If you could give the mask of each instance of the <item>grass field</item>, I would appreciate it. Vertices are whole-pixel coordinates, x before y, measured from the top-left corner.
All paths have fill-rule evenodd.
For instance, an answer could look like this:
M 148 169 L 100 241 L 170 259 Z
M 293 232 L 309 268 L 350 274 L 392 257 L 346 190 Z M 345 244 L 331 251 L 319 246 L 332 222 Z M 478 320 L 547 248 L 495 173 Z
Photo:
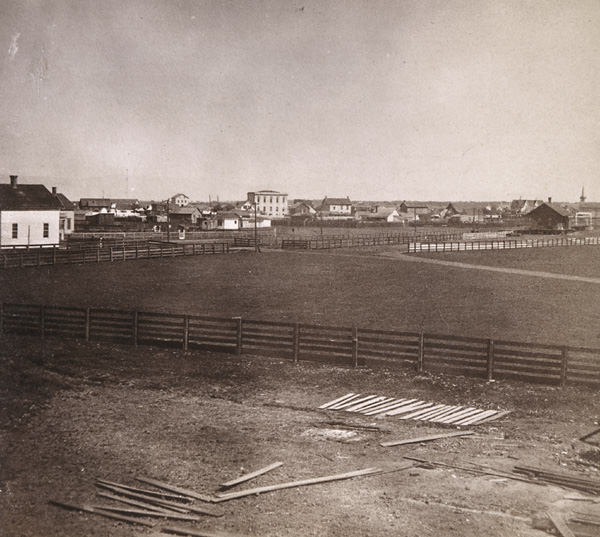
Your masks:
M 93 265 L 44 267 L 0 272 L 0 300 L 7 301 L 177 312 L 244 317 L 266 320 L 284 320 L 331 325 L 369 327 L 384 329 L 421 329 L 430 332 L 600 347 L 600 286 L 587 283 L 554 280 L 430 265 L 348 251 L 298 253 L 273 251 L 257 254 L 248 252 L 223 256 L 193 257 Z M 566 272 L 587 263 L 592 268 L 598 258 L 594 248 L 557 248 L 546 250 L 525 250 L 461 255 L 462 259 L 498 260 L 513 259 L 516 266 L 545 270 L 560 255 Z M 572 255 L 580 256 L 577 262 L 567 263 Z

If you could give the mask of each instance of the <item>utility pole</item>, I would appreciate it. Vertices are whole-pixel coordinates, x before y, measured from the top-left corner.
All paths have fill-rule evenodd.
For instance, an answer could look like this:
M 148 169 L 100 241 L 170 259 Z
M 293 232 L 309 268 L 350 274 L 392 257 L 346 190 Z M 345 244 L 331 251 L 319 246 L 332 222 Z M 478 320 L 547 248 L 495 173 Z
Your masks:
M 167 212 L 167 242 L 170 242 L 170 199 L 167 199 L 166 214 Z
M 254 204 L 254 231 L 255 251 L 256 253 L 260 253 L 259 243 L 258 242 L 257 221 L 257 203 L 255 199 Z

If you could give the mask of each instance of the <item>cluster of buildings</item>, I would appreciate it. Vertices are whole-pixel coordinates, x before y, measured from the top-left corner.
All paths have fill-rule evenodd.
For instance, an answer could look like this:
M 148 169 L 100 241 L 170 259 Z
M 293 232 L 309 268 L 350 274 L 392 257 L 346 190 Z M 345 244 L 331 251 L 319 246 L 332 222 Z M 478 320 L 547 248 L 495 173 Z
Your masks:
M 549 201 L 519 199 L 504 203 L 466 202 L 433 203 L 397 202 L 356 202 L 347 197 L 325 197 L 320 200 L 296 199 L 290 201 L 287 194 L 272 190 L 249 191 L 244 201 L 231 203 L 213 202 L 194 202 L 185 194 L 179 193 L 163 201 L 144 201 L 136 199 L 104 198 L 83 198 L 74 204 L 54 187 L 49 190 L 42 184 L 20 184 L 17 175 L 11 175 L 9 183 L 0 183 L 0 248 L 57 245 L 74 231 L 134 231 L 235 230 L 271 227 L 274 223 L 296 225 L 317 225 L 343 223 L 355 225 L 397 224 L 444 225 L 497 223 L 510 226 L 526 218 L 532 228 L 550 230 L 582 229 L 600 225 L 600 203 L 587 203 L 583 189 L 578 204 L 557 204 Z

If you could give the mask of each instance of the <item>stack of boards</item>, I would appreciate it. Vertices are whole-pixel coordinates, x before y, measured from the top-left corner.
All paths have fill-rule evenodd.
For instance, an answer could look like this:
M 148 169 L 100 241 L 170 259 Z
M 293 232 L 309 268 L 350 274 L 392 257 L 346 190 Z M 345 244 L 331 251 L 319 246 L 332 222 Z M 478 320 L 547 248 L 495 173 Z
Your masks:
M 350 393 L 319 406 L 319 409 L 336 410 L 358 413 L 368 416 L 398 416 L 402 419 L 410 419 L 435 423 L 458 425 L 476 425 L 494 420 L 506 415 L 508 411 L 478 409 L 478 408 L 433 403 L 415 399 L 396 398 L 381 396 Z

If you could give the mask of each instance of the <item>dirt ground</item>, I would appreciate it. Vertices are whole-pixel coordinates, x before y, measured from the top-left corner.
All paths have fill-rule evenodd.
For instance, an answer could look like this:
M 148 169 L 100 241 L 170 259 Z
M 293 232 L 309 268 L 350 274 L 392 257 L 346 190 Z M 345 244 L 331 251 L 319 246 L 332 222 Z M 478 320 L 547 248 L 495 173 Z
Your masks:
M 38 340 L 5 336 L 0 343 L 0 535 L 9 537 L 58 536 L 159 536 L 163 521 L 150 528 L 115 522 L 94 515 L 66 511 L 48 504 L 49 499 L 83 503 L 108 503 L 95 495 L 94 479 L 101 478 L 141 487 L 135 477 L 149 476 L 200 492 L 213 493 L 223 481 L 279 460 L 284 465 L 250 482 L 249 486 L 258 486 L 379 466 L 390 468 L 402 462 L 405 455 L 466 466 L 474 463 L 510 470 L 518 462 L 600 478 L 593 446 L 574 440 L 599 425 L 600 395 L 597 390 L 535 386 L 518 383 L 489 383 L 459 377 L 422 375 L 403 369 L 351 369 L 244 356 L 99 345 L 76 341 Z M 540 536 L 548 534 L 532 527 L 532 520 L 550 509 L 569 513 L 583 503 L 565 500 L 566 489 L 472 474 L 462 470 L 414 467 L 409 470 L 263 494 L 217 504 L 224 516 L 174 525 L 261 537 L 314 536 Z M 470 438 L 451 438 L 428 443 L 385 448 L 379 442 L 456 429 L 389 417 L 377 419 L 341 412 L 317 410 L 319 405 L 349 392 L 424 399 L 431 401 L 512 410 L 507 418 L 475 427 L 476 435 Z M 348 425 L 367 425 L 378 429 L 352 428 Z

